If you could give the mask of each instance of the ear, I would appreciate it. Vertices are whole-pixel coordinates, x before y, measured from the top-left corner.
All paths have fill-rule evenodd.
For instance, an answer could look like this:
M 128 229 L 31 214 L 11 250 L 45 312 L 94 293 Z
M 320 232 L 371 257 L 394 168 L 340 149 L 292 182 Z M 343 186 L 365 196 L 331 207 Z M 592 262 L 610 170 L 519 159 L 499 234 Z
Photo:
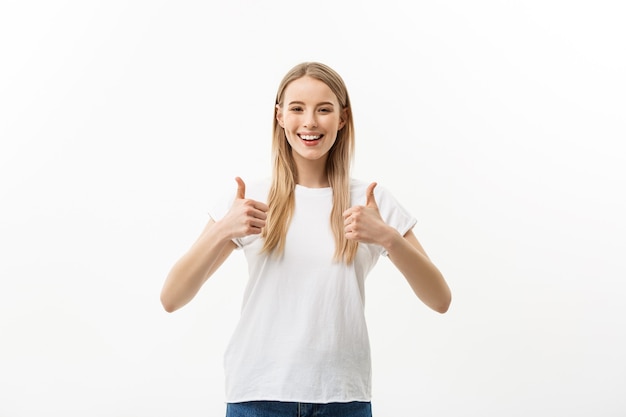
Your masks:
M 283 128 L 284 128 L 284 122 L 283 117 L 282 110 L 279 104 L 276 104 L 276 119 L 279 125 Z
M 343 108 L 341 111 L 340 115 L 340 119 L 339 123 L 338 130 L 340 130 L 344 127 L 347 122 L 348 118 L 348 110 L 347 108 Z

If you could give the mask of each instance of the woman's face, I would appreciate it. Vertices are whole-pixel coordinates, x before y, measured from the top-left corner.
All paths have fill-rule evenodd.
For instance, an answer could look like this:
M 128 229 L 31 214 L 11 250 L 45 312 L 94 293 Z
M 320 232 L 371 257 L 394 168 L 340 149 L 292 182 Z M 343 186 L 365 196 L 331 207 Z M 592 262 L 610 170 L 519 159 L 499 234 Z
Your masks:
M 336 96 L 328 86 L 323 82 L 308 76 L 304 76 L 289 83 L 284 92 L 283 103 L 282 107 L 277 105 L 276 117 L 279 124 L 284 129 L 287 140 L 291 146 L 295 161 L 299 164 L 305 160 L 325 162 L 329 151 L 335 142 L 338 132 L 345 124 L 346 113 L 342 108 Z

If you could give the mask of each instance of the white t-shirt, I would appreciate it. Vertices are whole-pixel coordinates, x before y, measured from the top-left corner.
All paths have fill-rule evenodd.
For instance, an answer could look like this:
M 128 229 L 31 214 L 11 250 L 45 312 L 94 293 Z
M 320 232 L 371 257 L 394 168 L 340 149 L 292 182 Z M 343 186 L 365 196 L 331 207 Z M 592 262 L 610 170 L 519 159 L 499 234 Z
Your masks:
M 350 265 L 333 261 L 335 246 L 329 220 L 332 204 L 332 190 L 328 188 L 314 189 L 297 185 L 295 190 L 296 206 L 286 239 L 285 255 L 278 259 L 261 253 L 262 239 L 258 234 L 233 240 L 244 252 L 248 263 L 249 279 L 244 293 L 240 319 L 225 353 L 226 402 L 264 400 L 321 403 L 371 400 L 371 366 L 369 341 L 364 312 L 365 290 L 364 279 L 380 257 L 387 255 L 381 246 L 360 243 L 355 261 Z M 375 189 L 375 196 L 382 218 L 403 235 L 415 225 L 416 220 L 379 184 Z M 246 184 L 246 197 L 267 203 L 270 180 Z M 367 182 L 351 180 L 351 205 L 365 205 Z M 218 220 L 226 213 L 235 195 L 210 212 L 212 218 Z

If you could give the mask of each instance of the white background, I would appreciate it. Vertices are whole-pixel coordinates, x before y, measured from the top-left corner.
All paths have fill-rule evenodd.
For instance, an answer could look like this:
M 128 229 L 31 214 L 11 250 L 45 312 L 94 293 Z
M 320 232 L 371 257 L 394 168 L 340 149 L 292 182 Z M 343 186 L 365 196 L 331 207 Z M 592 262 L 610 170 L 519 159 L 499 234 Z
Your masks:
M 355 176 L 384 185 L 420 220 L 414 231 L 453 289 L 453 305 L 441 316 L 421 304 L 388 259 L 382 259 L 367 280 L 367 310 L 374 353 L 374 416 L 622 416 L 626 414 L 625 203 L 626 15 L 620 1 L 441 1 L 437 2 L 363 1 L 13 1 L 1 0 L 0 17 L 0 416 L 223 416 L 222 353 L 237 318 L 246 269 L 242 252 L 236 252 L 186 307 L 170 315 L 159 304 L 159 292 L 169 269 L 202 230 L 214 194 L 237 187 L 233 178 L 268 175 L 273 98 L 280 79 L 291 66 L 308 59 L 333 66 L 346 80 L 353 103 L 357 133 Z

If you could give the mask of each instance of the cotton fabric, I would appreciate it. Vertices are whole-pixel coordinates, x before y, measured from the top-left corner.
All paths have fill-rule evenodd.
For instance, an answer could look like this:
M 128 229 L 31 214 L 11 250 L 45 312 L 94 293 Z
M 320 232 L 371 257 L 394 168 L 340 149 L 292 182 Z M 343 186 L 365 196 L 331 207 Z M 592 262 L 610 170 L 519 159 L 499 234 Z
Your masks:
M 355 262 L 349 265 L 333 260 L 335 245 L 329 221 L 332 204 L 332 190 L 328 188 L 308 188 L 298 185 L 295 190 L 296 207 L 286 239 L 286 247 L 283 257 L 276 258 L 260 252 L 263 241 L 259 234 L 233 240 L 243 252 L 248 262 L 249 279 L 244 292 L 240 319 L 224 355 L 226 402 L 230 403 L 259 400 L 316 403 L 371 401 L 371 363 L 369 339 L 364 313 L 365 299 L 365 279 L 381 255 L 387 255 L 381 246 L 360 243 Z M 375 197 L 383 220 L 403 235 L 415 225 L 416 219 L 396 201 L 389 191 L 379 185 L 375 189 Z M 245 197 L 267 203 L 270 180 L 247 183 Z M 351 180 L 351 205 L 365 205 L 368 183 L 358 180 Z M 234 195 L 209 212 L 218 221 L 231 207 Z

